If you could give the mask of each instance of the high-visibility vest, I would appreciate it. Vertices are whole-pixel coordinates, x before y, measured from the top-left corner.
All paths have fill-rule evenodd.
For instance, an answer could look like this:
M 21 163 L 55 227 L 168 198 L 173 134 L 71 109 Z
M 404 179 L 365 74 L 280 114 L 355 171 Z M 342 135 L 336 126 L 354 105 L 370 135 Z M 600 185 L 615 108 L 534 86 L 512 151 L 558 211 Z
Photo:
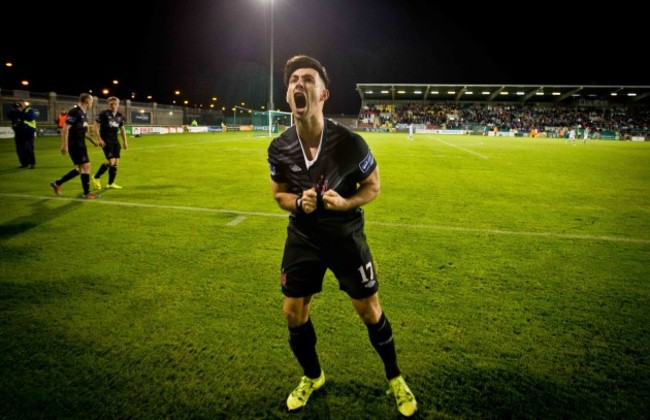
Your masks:
M 34 129 L 36 129 L 36 121 L 34 120 L 29 121 L 27 120 L 23 120 L 24 124 Z M 24 109 L 24 111 L 22 112 L 26 113 L 32 108 L 28 106 Z

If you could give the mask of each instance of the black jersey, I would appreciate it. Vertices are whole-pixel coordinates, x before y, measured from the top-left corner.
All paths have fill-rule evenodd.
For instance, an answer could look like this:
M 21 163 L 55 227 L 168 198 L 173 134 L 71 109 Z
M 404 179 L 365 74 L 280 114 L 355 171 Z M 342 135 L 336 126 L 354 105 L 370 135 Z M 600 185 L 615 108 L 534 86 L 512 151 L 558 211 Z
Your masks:
M 66 119 L 66 124 L 70 125 L 68 133 L 68 145 L 79 146 L 85 146 L 85 139 L 88 128 L 88 124 L 87 113 L 77 105 L 68 111 Z
M 121 113 L 117 112 L 114 114 L 109 110 L 104 110 L 97 115 L 95 119 L 100 125 L 100 136 L 105 142 L 114 143 L 118 143 L 118 132 L 120 127 L 124 126 L 124 119 Z
M 319 193 L 332 189 L 345 198 L 352 196 L 357 190 L 359 182 L 367 178 L 377 166 L 376 162 L 365 140 L 345 127 L 326 119 L 319 153 L 314 163 L 307 169 L 304 154 L 294 125 L 272 141 L 268 149 L 268 160 L 272 180 L 278 183 L 287 183 L 289 192 L 302 196 L 302 191 L 316 186 Z M 301 212 L 290 216 L 290 224 L 306 235 L 315 235 L 325 237 L 344 235 L 363 226 L 363 211 L 360 207 L 346 212 L 325 210 L 319 198 L 319 205 L 316 211 L 308 215 Z

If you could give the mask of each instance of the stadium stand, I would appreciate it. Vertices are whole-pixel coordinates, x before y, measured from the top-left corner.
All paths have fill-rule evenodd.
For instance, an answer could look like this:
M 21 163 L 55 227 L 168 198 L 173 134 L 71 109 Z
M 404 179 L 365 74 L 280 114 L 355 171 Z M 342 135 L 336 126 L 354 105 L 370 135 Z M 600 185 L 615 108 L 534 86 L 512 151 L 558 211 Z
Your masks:
M 592 138 L 647 140 L 650 136 L 650 86 L 562 86 L 540 85 L 443 85 L 401 84 L 356 84 L 362 103 L 356 129 L 382 131 L 388 130 L 405 131 L 412 122 L 418 131 L 435 130 L 453 130 L 464 133 L 493 133 L 558 137 L 562 129 L 568 127 L 582 129 L 589 127 Z

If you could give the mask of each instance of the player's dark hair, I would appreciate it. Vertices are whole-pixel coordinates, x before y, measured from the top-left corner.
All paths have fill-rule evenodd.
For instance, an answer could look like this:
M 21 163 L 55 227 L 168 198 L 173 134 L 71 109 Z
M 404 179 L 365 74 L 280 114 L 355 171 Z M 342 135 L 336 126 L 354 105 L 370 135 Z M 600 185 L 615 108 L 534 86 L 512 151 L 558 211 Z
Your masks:
M 324 83 L 326 88 L 328 88 L 329 82 L 329 78 L 326 70 L 318 60 L 306 55 L 296 55 L 288 60 L 285 65 L 284 72 L 285 86 L 288 86 L 290 77 L 297 69 L 304 68 L 311 68 L 316 70 L 319 74 Z

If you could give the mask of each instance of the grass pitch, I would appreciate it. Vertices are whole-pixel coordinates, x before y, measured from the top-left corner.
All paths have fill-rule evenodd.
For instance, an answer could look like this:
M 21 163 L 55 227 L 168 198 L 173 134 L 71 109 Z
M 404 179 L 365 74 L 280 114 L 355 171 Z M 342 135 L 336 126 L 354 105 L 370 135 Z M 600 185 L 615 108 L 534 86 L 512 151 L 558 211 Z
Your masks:
M 55 198 L 48 184 L 72 168 L 69 157 L 59 155 L 59 138 L 37 138 L 37 170 L 19 169 L 12 140 L 0 140 L 0 418 L 134 418 L 161 419 L 269 418 L 398 419 L 379 359 L 369 343 L 365 329 L 330 273 L 314 303 L 313 320 L 327 383 L 300 413 L 286 414 L 284 401 L 302 374 L 288 346 L 278 274 L 288 218 L 271 197 L 266 152 L 269 140 L 240 132 L 133 137 L 122 158 L 116 182 L 125 189 L 102 191 L 100 200 L 82 200 L 79 177 L 63 185 L 63 195 Z M 595 141 L 573 146 L 557 139 L 416 135 L 413 142 L 404 134 L 364 134 L 380 166 L 382 190 L 378 198 L 366 206 L 366 231 L 378 268 L 381 300 L 394 329 L 400 366 L 419 402 L 419 418 L 647 418 L 650 411 L 650 143 Z M 94 173 L 104 159 L 100 148 L 90 149 Z

